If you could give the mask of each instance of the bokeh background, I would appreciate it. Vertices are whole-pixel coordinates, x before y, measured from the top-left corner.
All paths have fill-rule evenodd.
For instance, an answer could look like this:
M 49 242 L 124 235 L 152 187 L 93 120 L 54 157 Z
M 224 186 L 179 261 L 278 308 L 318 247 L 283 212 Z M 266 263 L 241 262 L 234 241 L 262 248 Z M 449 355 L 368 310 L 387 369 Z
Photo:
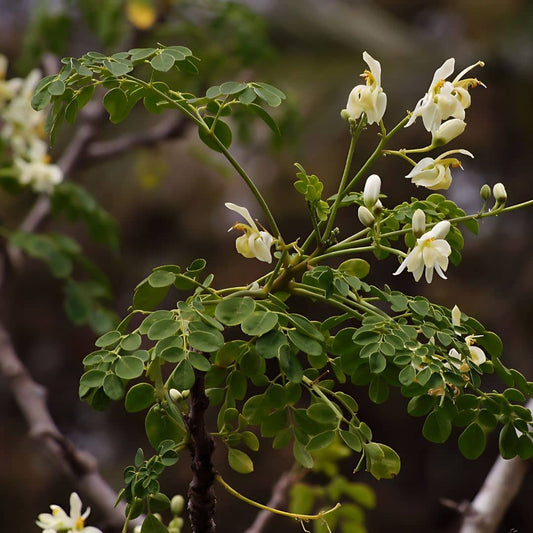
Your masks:
M 133 16 L 126 0 L 1 1 L 0 6 L 0 51 L 11 59 L 10 75 L 24 75 L 33 67 L 41 65 L 45 53 L 77 56 L 91 50 L 114 52 L 133 40 L 143 47 L 158 42 L 187 45 L 202 59 L 200 76 L 188 84 L 199 91 L 225 80 L 263 80 L 282 88 L 289 100 L 277 113 L 284 137 L 274 141 L 264 125 L 240 126 L 241 137 L 234 147 L 238 158 L 264 191 L 287 241 L 309 232 L 305 205 L 292 186 L 296 160 L 325 181 L 326 193 L 332 193 L 342 170 L 349 141 L 346 124 L 338 115 L 364 67 L 361 55 L 365 49 L 382 63 L 382 83 L 388 97 L 387 124 L 395 124 L 426 91 L 435 69 L 448 57 L 456 57 L 458 70 L 482 58 L 487 66 L 474 72 L 488 87 L 475 89 L 465 132 L 452 146 L 468 149 L 476 155 L 459 170 L 447 195 L 470 213 L 480 208 L 479 189 L 485 183 L 504 181 L 512 204 L 532 198 L 531 147 L 533 143 L 533 4 L 528 0 L 442 0 L 428 3 L 420 0 L 257 0 L 235 3 L 211 0 L 154 2 L 158 20 Z M 108 158 L 84 159 L 67 178 L 86 187 L 119 222 L 121 239 L 119 255 L 92 241 L 80 225 L 55 220 L 43 229 L 64 231 L 82 242 L 85 250 L 110 278 L 114 296 L 111 308 L 119 315 L 126 313 L 135 285 L 159 264 L 188 264 L 196 257 L 205 257 L 218 286 L 254 278 L 263 271 L 262 263 L 245 260 L 234 252 L 234 235 L 225 233 L 235 217 L 222 206 L 226 200 L 256 208 L 244 186 L 224 162 L 198 142 L 194 128 L 185 128 L 178 137 Z M 48 407 L 62 431 L 79 446 L 97 455 L 103 475 L 118 490 L 121 486 L 123 469 L 132 462 L 137 447 L 147 447 L 142 415 L 126 414 L 119 402 L 104 412 L 96 412 L 78 400 L 77 387 L 84 356 L 91 351 L 96 334 L 87 327 L 76 327 L 68 321 L 63 310 L 61 286 L 38 261 L 29 261 L 21 272 L 12 273 L 2 288 L 1 318 L 7 323 L 19 354 L 37 381 L 49 388 Z M 533 211 L 525 210 L 482 222 L 478 238 L 467 234 L 462 265 L 448 270 L 448 279 L 415 285 L 408 275 L 391 278 L 396 265 L 391 259 L 373 266 L 370 283 L 389 283 L 413 295 L 416 291 L 449 308 L 456 304 L 503 337 L 505 362 L 533 379 L 531 332 L 533 324 Z M 375 489 L 379 507 L 366 515 L 369 532 L 453 532 L 459 518 L 438 499 L 472 500 L 497 454 L 497 440 L 492 436 L 486 451 L 475 463 L 462 458 L 453 437 L 444 446 L 427 443 L 421 435 L 422 421 L 406 415 L 406 400 L 397 395 L 381 406 L 372 405 L 362 388 L 358 393 L 363 417 L 374 430 L 375 440 L 392 445 L 402 457 L 402 470 L 397 479 L 377 482 L 364 472 L 355 476 Z M 3 531 L 35 532 L 34 518 L 52 502 L 66 504 L 72 485 L 27 434 L 27 427 L 4 383 L 0 381 L 0 514 Z M 287 452 L 273 452 L 266 442 L 254 459 L 257 471 L 248 477 L 227 473 L 234 485 L 254 499 L 268 501 L 271 485 L 292 462 Z M 386 159 L 376 165 L 390 204 L 424 193 L 406 181 L 402 161 Z M 256 511 L 219 490 L 218 520 L 220 533 L 245 531 Z M 528 477 L 499 531 L 533 530 L 533 480 Z M 139 110 L 117 127 L 102 123 L 99 141 L 148 128 L 159 119 Z M 2 220 L 15 225 L 33 199 L 30 194 L 15 198 L 2 193 Z M 187 457 L 166 481 L 166 493 L 184 493 L 190 476 Z M 397 146 L 424 144 L 428 133 L 418 124 L 398 135 Z M 370 127 L 360 144 L 360 161 L 376 141 L 376 129 Z M 74 130 L 64 129 L 52 154 L 59 157 Z M 298 531 L 299 526 L 275 518 L 270 530 Z M 342 223 L 359 225 L 355 212 L 345 214 Z M 350 477 L 354 458 L 342 462 L 344 473 Z

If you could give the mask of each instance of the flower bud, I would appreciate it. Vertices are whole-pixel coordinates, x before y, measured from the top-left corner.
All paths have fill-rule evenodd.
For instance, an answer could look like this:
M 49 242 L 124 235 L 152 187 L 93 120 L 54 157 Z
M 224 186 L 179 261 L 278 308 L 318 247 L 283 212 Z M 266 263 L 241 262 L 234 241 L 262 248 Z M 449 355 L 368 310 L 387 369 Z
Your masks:
M 364 206 L 360 206 L 358 209 L 358 217 L 360 221 L 363 225 L 368 227 L 372 227 L 375 222 L 375 218 L 374 216 L 368 208 Z
M 378 199 L 372 209 L 372 213 L 373 213 L 375 217 L 378 217 L 383 213 L 384 207 L 381 201 Z
M 438 129 L 433 135 L 432 146 L 440 146 L 448 143 L 455 138 L 461 134 L 462 134 L 467 124 L 461 119 L 454 118 L 442 123 Z
M 370 209 L 375 205 L 378 200 L 380 192 L 381 184 L 381 180 L 377 174 L 373 174 L 367 179 L 364 187 L 363 198 L 365 206 Z
M 185 504 L 185 500 L 183 496 L 179 494 L 177 494 L 171 499 L 170 508 L 173 515 L 180 515 L 183 511 Z
M 503 184 L 501 183 L 496 183 L 493 188 L 493 195 L 495 199 L 496 205 L 495 203 L 495 207 L 499 207 L 504 205 L 507 199 L 507 193 L 505 188 Z
M 452 319 L 452 323 L 454 327 L 459 327 L 461 324 L 461 312 L 458 306 L 456 305 L 455 305 L 452 310 L 451 315 Z
M 349 121 L 348 120 L 350 119 L 350 115 L 347 109 L 342 109 L 340 113 L 342 119 Z
M 176 517 L 170 521 L 168 529 L 169 533 L 181 533 L 182 528 L 184 524 L 184 520 L 180 517 Z
M 173 388 L 169 390 L 169 395 L 172 401 L 176 402 L 176 403 L 182 400 L 183 398 L 183 396 L 181 392 L 176 389 Z
M 184 400 L 188 398 L 190 394 L 190 390 L 188 389 L 181 391 L 182 399 Z
M 414 213 L 412 219 L 412 229 L 413 235 L 417 238 L 421 237 L 425 232 L 426 225 L 425 214 L 421 209 L 417 209 Z
M 480 195 L 484 202 L 485 201 L 486 202 L 491 196 L 492 193 L 491 190 L 490 186 L 488 184 L 484 184 L 481 188 L 480 191 Z

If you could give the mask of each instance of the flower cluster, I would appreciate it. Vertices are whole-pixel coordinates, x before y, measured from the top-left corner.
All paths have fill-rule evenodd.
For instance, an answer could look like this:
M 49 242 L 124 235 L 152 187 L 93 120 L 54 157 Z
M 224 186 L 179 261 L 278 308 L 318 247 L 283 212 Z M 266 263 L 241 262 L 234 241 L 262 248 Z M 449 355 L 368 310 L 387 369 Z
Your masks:
M 46 112 L 42 111 L 34 111 L 31 106 L 31 100 L 35 89 L 41 77 L 40 71 L 36 70 L 31 71 L 25 79 L 19 78 L 6 79 L 7 67 L 7 60 L 5 56 L 0 55 L 0 117 L 2 124 L 0 131 L 0 137 L 8 148 L 10 160 L 14 162 L 12 170 L 21 184 L 30 186 L 35 192 L 50 194 L 55 186 L 63 179 L 62 170 L 56 165 L 49 163 L 48 146 L 44 140 Z
M 52 513 L 43 513 L 39 514 L 36 524 L 43 529 L 43 533 L 54 533 L 58 532 L 75 533 L 102 533 L 100 529 L 92 526 L 85 526 L 85 521 L 90 513 L 90 508 L 87 508 L 83 514 L 81 513 L 82 503 L 77 493 L 73 492 L 70 496 L 70 512 L 68 515 L 60 506 L 54 505 L 50 505 Z

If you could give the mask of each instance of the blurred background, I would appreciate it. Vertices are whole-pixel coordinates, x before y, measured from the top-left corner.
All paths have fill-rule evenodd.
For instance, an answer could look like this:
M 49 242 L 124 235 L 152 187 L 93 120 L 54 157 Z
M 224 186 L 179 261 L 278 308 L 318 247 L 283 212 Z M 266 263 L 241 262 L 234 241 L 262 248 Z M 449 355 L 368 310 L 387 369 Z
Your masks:
M 339 114 L 364 68 L 362 52 L 366 50 L 382 64 L 382 85 L 389 98 L 385 124 L 395 125 L 426 91 L 436 68 L 448 57 L 455 57 L 458 71 L 482 58 L 487 66 L 472 73 L 487 85 L 474 90 L 465 133 L 449 147 L 465 148 L 475 154 L 475 159 L 463 161 L 464 171 L 456 171 L 448 196 L 469 213 L 480 209 L 479 187 L 504 181 L 511 204 L 532 198 L 531 151 L 533 140 L 533 4 L 528 0 L 444 0 L 429 2 L 414 0 L 249 0 L 244 2 L 149 0 L 0 0 L 0 52 L 10 57 L 9 76 L 26 75 L 31 68 L 50 65 L 50 56 L 77 56 L 94 49 L 106 53 L 158 43 L 187 45 L 202 59 L 198 78 L 175 81 L 183 88 L 199 92 L 226 80 L 263 80 L 284 90 L 288 102 L 275 112 L 282 129 L 282 140 L 273 139 L 262 123 L 236 123 L 240 133 L 233 150 L 269 200 L 286 241 L 309 233 L 305 206 L 293 187 L 296 160 L 325 182 L 326 194 L 333 193 L 342 170 L 349 141 L 347 127 Z M 223 206 L 225 200 L 247 206 L 258 216 L 258 207 L 231 168 L 198 141 L 195 129 L 185 126 L 167 140 L 108 157 L 85 157 L 67 178 L 86 187 L 120 224 L 120 253 L 92 241 L 80 224 L 58 220 L 45 224 L 44 230 L 62 231 L 76 238 L 110 279 L 114 299 L 110 305 L 115 314 L 124 315 L 137 283 L 159 264 L 187 265 L 196 257 L 205 257 L 218 287 L 239 282 L 244 268 L 250 282 L 264 271 L 262 263 L 245 260 L 234 251 L 234 235 L 225 232 L 236 220 Z M 76 388 L 84 356 L 92 350 L 96 334 L 88 326 L 75 326 L 65 317 L 61 285 L 40 262 L 31 260 L 21 271 L 11 272 L 2 289 L 1 315 L 12 335 L 19 355 L 36 380 L 49 389 L 48 405 L 60 429 L 79 446 L 97 456 L 103 475 L 116 490 L 121 489 L 123 468 L 132 463 L 137 447 L 147 447 L 142 414 L 126 414 L 120 402 L 99 413 L 79 401 Z M 531 331 L 533 320 L 533 210 L 524 210 L 482 222 L 479 237 L 466 234 L 462 265 L 448 269 L 448 279 L 415 285 L 408 275 L 393 278 L 394 260 L 374 264 L 368 282 L 387 283 L 410 294 L 419 293 L 450 308 L 455 304 L 503 337 L 505 362 L 532 380 Z M 453 532 L 459 518 L 438 499 L 472 500 L 498 453 L 494 434 L 482 458 L 474 462 L 462 458 L 453 435 L 445 445 L 428 444 L 421 435 L 423 420 L 407 416 L 406 401 L 398 394 L 381 406 L 371 404 L 363 388 L 359 393 L 361 416 L 373 429 L 376 440 L 393 446 L 402 458 L 402 470 L 397 479 L 378 482 L 362 471 L 353 479 L 370 484 L 377 494 L 377 509 L 366 514 L 368 532 Z M 35 532 L 34 518 L 51 503 L 66 504 L 72 486 L 28 435 L 26 424 L 4 383 L 0 380 L 0 514 L 5 531 Z M 227 473 L 228 480 L 250 497 L 266 503 L 274 480 L 292 464 L 288 451 L 272 451 L 266 442 L 254 459 L 257 471 L 249 476 Z M 402 161 L 382 159 L 373 170 L 380 174 L 389 206 L 415 195 L 428 195 L 405 180 Z M 219 532 L 245 531 L 256 511 L 217 489 Z M 527 477 L 500 530 L 533 530 L 533 479 Z M 140 109 L 117 127 L 102 121 L 96 141 L 104 141 L 152 127 L 160 119 Z M 16 197 L 1 193 L 3 223 L 15 228 L 35 198 L 30 192 Z M 165 480 L 167 494 L 185 493 L 190 472 L 186 456 Z M 428 135 L 419 123 L 399 134 L 394 147 L 425 145 Z M 377 129 L 370 127 L 360 142 L 356 165 L 375 146 Z M 51 156 L 58 159 L 77 127 L 62 129 Z M 269 530 L 298 531 L 300 526 L 275 518 Z M 343 473 L 350 478 L 356 459 L 342 461 Z M 341 223 L 359 225 L 355 212 L 345 214 Z M 90 524 L 98 524 L 97 509 Z M 488 380 L 487 388 L 502 387 Z

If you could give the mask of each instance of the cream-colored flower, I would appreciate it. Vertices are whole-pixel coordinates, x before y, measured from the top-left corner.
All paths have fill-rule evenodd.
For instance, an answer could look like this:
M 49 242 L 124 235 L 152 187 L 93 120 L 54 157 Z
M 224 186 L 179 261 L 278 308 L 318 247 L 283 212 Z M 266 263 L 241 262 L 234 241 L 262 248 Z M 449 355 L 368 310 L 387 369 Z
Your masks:
M 448 258 L 451 253 L 451 248 L 449 244 L 445 239 L 451 227 L 449 221 L 441 221 L 434 226 L 431 230 L 423 235 L 418 239 L 416 245 L 403 261 L 399 267 L 393 274 L 398 275 L 406 269 L 413 274 L 415 281 L 419 281 L 425 269 L 425 278 L 428 283 L 432 282 L 434 270 L 441 278 L 446 279 L 445 272 L 448 266 Z
M 229 209 L 238 213 L 248 222 L 248 224 L 238 223 L 234 224 L 229 230 L 236 229 L 243 231 L 245 233 L 236 239 L 236 248 L 239 253 L 247 258 L 255 258 L 263 262 L 272 263 L 272 257 L 270 249 L 275 240 L 273 236 L 266 231 L 260 231 L 246 208 L 232 203 L 226 203 L 225 206 Z
M 470 335 L 465 338 L 465 341 L 468 346 L 470 353 L 470 358 L 476 365 L 480 365 L 486 361 L 486 354 L 482 349 L 475 345 L 477 336 L 475 335 Z
M 365 51 L 362 55 L 370 70 L 365 70 L 361 76 L 366 80 L 366 85 L 359 85 L 353 88 L 349 96 L 347 104 L 346 111 L 349 117 L 354 120 L 358 120 L 364 112 L 366 116 L 368 124 L 379 123 L 383 116 L 386 108 L 387 98 L 381 86 L 381 67 L 379 62 L 373 58 Z
M 27 162 L 21 159 L 15 159 L 15 168 L 18 172 L 18 179 L 21 184 L 31 186 L 35 192 L 47 194 L 51 194 L 55 186 L 63 180 L 63 174 L 60 168 L 56 165 L 47 163 L 45 160 Z
M 418 102 L 405 127 L 412 125 L 418 117 L 422 117 L 424 128 L 433 134 L 437 132 L 442 122 L 450 117 L 465 120 L 465 110 L 470 106 L 471 98 L 468 90 L 479 85 L 483 85 L 480 81 L 474 78 L 462 79 L 464 75 L 476 66 L 484 66 L 483 62 L 479 61 L 465 69 L 451 82 L 446 80 L 453 72 L 455 67 L 455 58 L 450 58 L 444 62 L 442 66 L 435 71 L 433 79 L 427 93 Z
M 452 154 L 457 153 L 474 157 L 469 151 L 462 149 L 447 151 L 434 159 L 430 157 L 426 157 L 419 161 L 410 172 L 405 177 L 411 180 L 417 187 L 422 186 L 432 190 L 439 190 L 448 189 L 452 181 L 452 177 L 450 168 L 462 167 L 459 159 L 447 157 Z
M 36 524 L 45 531 L 42 533 L 68 532 L 69 533 L 102 533 L 100 529 L 90 526 L 85 526 L 85 521 L 90 512 L 90 508 L 87 508 L 83 514 L 81 513 L 82 503 L 77 493 L 73 492 L 70 496 L 70 514 L 67 514 L 61 507 L 54 505 L 50 506 L 52 513 L 43 513 L 39 515 Z

